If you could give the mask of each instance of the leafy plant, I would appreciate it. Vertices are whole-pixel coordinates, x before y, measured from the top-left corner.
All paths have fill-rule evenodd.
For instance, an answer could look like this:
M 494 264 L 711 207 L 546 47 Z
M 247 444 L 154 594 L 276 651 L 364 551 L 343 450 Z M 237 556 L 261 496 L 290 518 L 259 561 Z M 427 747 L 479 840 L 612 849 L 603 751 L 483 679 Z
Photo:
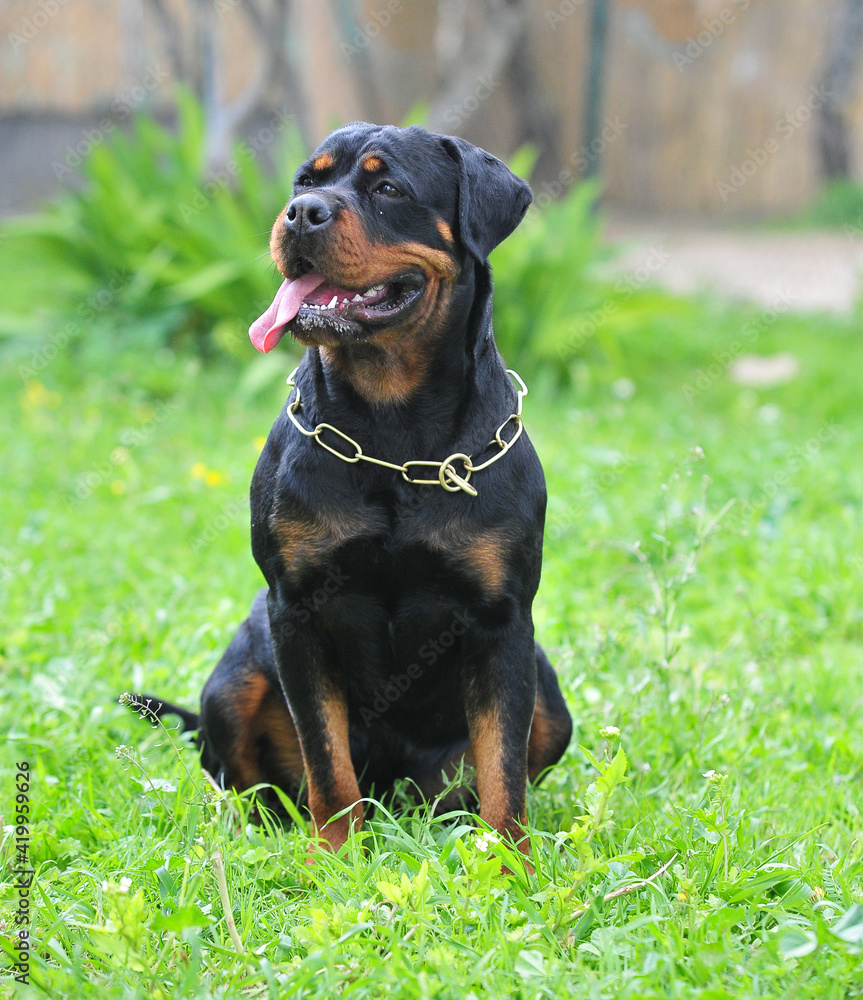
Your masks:
M 4 256 L 14 255 L 15 246 L 26 247 L 30 259 L 38 259 L 45 275 L 36 324 L 22 315 L 8 289 L 0 298 L 0 331 L 7 334 L 52 331 L 56 339 L 59 321 L 67 323 L 68 341 L 95 337 L 113 345 L 118 341 L 208 347 L 237 352 L 244 343 L 248 323 L 271 299 L 274 286 L 262 226 L 276 215 L 291 188 L 289 172 L 302 155 L 291 126 L 277 123 L 269 130 L 278 172 L 267 177 L 257 156 L 264 146 L 239 143 L 224 170 L 206 174 L 204 115 L 193 94 L 178 92 L 179 123 L 176 135 L 147 116 L 138 116 L 130 135 L 116 132 L 94 149 L 83 165 L 82 190 L 66 192 L 40 212 L 6 224 Z
M 264 226 L 279 212 L 291 187 L 291 173 L 305 153 L 291 125 L 276 121 L 268 136 L 276 172 L 270 177 L 260 164 L 261 143 L 239 143 L 224 170 L 206 173 L 206 136 L 203 109 L 191 92 L 179 91 L 177 134 L 145 115 L 138 116 L 129 134 L 116 131 L 94 148 L 81 167 L 82 188 L 67 191 L 37 213 L 8 222 L 2 229 L 0 264 L 9 277 L 0 291 L 0 336 L 48 336 L 51 350 L 77 343 L 115 351 L 119 341 L 143 347 L 191 347 L 204 354 L 221 351 L 248 359 L 247 326 L 271 301 L 275 285 Z M 596 268 L 612 256 L 601 235 L 601 219 L 595 209 L 599 189 L 595 183 L 582 183 L 549 209 L 532 208 L 520 228 L 491 255 L 498 278 L 494 322 L 499 345 L 507 360 L 528 373 L 550 365 L 560 381 L 568 379 L 572 360 L 597 347 L 608 355 L 617 355 L 616 330 L 662 312 L 668 302 L 643 291 L 638 281 L 604 278 Z M 514 170 L 528 177 L 535 154 L 526 146 L 513 159 Z
M 863 186 L 858 181 L 848 180 L 838 180 L 827 185 L 821 192 L 810 214 L 811 222 L 820 226 L 842 226 L 849 236 L 858 235 L 863 224 Z
M 700 497 L 686 513 L 680 498 L 670 495 L 674 485 L 693 476 L 693 464 L 704 459 L 702 448 L 696 446 L 672 471 L 665 483 L 661 484 L 661 511 L 658 523 L 649 543 L 644 547 L 640 542 L 619 544 L 620 548 L 632 555 L 645 570 L 649 583 L 652 601 L 647 610 L 659 633 L 659 649 L 655 664 L 659 676 L 668 692 L 672 689 L 669 673 L 680 650 L 682 641 L 689 633 L 689 627 L 679 622 L 679 602 L 682 594 L 695 575 L 706 543 L 718 530 L 722 520 L 735 503 L 734 499 L 727 501 L 719 511 L 711 514 L 708 503 L 708 491 L 711 481 L 709 476 L 702 476 Z
M 205 801 L 197 756 L 112 703 L 126 684 L 192 705 L 261 582 L 249 552 L 247 488 L 265 429 L 283 401 L 283 385 L 250 397 L 229 365 L 196 366 L 179 354 L 135 364 L 140 354 L 120 353 L 110 370 L 61 353 L 26 387 L 11 364 L 0 370 L 3 490 L 0 494 L 1 728 L 0 778 L 8 791 L 18 760 L 29 759 L 34 773 L 30 862 L 35 871 L 30 996 L 123 998 L 360 997 L 438 998 L 571 997 L 578 999 L 847 1000 L 860 994 L 863 863 L 860 573 L 863 568 L 860 371 L 863 349 L 855 318 L 784 315 L 763 336 L 764 352 L 790 350 L 802 361 L 799 380 L 755 395 L 725 380 L 689 400 L 683 390 L 695 371 L 737 336 L 752 312 L 694 302 L 662 323 L 612 331 L 624 363 L 593 371 L 575 393 L 530 396 L 529 430 L 542 455 L 551 498 L 573 514 L 548 543 L 534 616 L 576 724 L 572 747 L 527 799 L 533 875 L 516 867 L 474 816 L 405 803 L 395 818 L 380 804 L 344 852 L 307 864 L 308 835 L 303 823 L 251 822 L 252 801 L 232 794 Z M 607 723 L 621 727 L 628 766 L 600 812 L 599 770 L 584 762 L 579 743 L 604 767 L 617 759 L 619 738 Z M 679 591 L 675 585 L 725 497 L 741 498 L 708 541 L 709 553 Z M 4 968 L 10 967 L 17 896 L 10 873 L 0 899 Z M 700 460 L 669 473 L 696 435 L 710 459 L 710 509 L 704 503 Z M 649 570 L 612 542 L 639 538 L 669 600 L 655 606 Z M 788 463 L 829 419 L 841 428 L 797 465 Z M 172 388 L 172 407 L 153 407 L 153 375 Z M 763 630 L 790 622 L 793 636 L 765 649 Z M 0 845 L 8 873 L 14 865 L 15 832 L 7 827 Z M 584 862 L 570 831 L 586 824 L 592 858 Z M 610 380 L 630 376 L 638 389 L 624 400 L 609 390 Z M 140 767 L 112 753 L 117 744 L 133 745 Z
M 598 759 L 586 746 L 578 746 L 584 757 L 598 772 L 598 776 L 587 788 L 584 795 L 585 814 L 576 818 L 567 836 L 567 842 L 578 858 L 578 867 L 588 874 L 598 870 L 607 871 L 608 859 L 601 857 L 597 862 L 591 843 L 598 834 L 611 829 L 613 811 L 610 807 L 610 800 L 615 790 L 629 780 L 626 774 L 628 765 L 626 753 L 620 745 L 612 758 L 610 751 L 610 743 L 606 742 L 603 757 Z M 606 741 L 613 741 L 620 735 L 617 727 L 605 727 L 600 732 Z M 620 862 L 620 857 L 612 859 Z
M 569 382 L 573 363 L 598 351 L 605 360 L 619 357 L 618 333 L 663 315 L 669 308 L 670 298 L 644 287 L 666 258 L 660 250 L 653 253 L 643 275 L 614 277 L 608 266 L 616 253 L 602 238 L 602 215 L 596 210 L 600 188 L 596 182 L 587 181 L 574 185 L 563 198 L 546 208 L 531 207 L 520 227 L 490 255 L 495 275 L 494 325 L 496 341 L 504 357 L 527 374 L 548 367 L 559 382 Z M 518 157 L 512 164 L 520 174 L 527 175 Z

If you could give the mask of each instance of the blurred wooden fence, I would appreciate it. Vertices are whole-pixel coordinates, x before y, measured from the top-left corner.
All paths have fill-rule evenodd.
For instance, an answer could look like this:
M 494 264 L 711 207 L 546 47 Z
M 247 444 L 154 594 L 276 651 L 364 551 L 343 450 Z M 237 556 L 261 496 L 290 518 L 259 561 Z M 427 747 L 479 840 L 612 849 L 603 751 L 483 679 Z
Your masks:
M 397 122 L 422 98 L 430 100 L 432 121 L 444 131 L 458 132 L 504 156 L 531 135 L 546 148 L 534 186 L 539 199 L 555 197 L 595 162 L 605 180 L 608 202 L 635 211 L 746 217 L 791 212 L 809 203 L 821 184 L 816 129 L 827 48 L 843 0 L 608 0 L 609 22 L 602 76 L 604 83 L 598 134 L 591 148 L 585 133 L 586 84 L 592 0 L 529 0 L 514 50 L 497 68 L 483 74 L 482 65 L 494 67 L 493 36 L 476 0 L 332 0 L 296 3 L 286 52 L 299 93 L 293 98 L 310 140 L 316 142 L 336 123 L 362 116 Z M 43 134 L 37 158 L 61 157 L 70 146 L 86 148 L 87 123 L 108 118 L 120 124 L 137 108 L 169 108 L 177 71 L 169 48 L 188 46 L 185 31 L 194 27 L 196 5 L 188 0 L 163 0 L 182 28 L 173 39 L 158 29 L 145 0 L 5 0 L 0 8 L 0 175 L 5 185 L 15 183 L 16 172 L 34 176 L 25 158 L 7 162 L 8 138 L 59 127 L 55 150 Z M 212 0 L 222 54 L 219 84 L 226 99 L 239 94 L 254 71 L 259 52 L 240 0 Z M 863 88 L 856 88 L 846 106 L 854 174 L 863 178 Z M 185 64 L 194 79 L 198 53 L 189 51 Z M 264 93 L 272 109 L 285 98 Z

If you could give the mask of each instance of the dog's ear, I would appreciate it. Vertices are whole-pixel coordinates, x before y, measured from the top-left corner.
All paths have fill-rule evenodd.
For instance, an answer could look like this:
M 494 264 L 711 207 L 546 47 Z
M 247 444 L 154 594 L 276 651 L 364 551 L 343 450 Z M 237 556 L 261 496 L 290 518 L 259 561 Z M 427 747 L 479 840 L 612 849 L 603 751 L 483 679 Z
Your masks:
M 527 183 L 518 177 L 500 160 L 483 150 L 458 137 L 444 136 L 441 140 L 445 151 L 456 163 L 459 173 L 458 210 L 458 226 L 461 243 L 477 260 L 484 261 L 492 250 L 516 229 L 532 200 L 532 193 Z

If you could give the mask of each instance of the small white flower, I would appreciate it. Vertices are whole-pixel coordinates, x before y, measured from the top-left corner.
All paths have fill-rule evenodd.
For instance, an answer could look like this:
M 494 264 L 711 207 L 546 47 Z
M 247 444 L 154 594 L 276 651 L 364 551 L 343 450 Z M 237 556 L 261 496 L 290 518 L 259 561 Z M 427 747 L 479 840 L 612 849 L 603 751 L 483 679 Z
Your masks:
M 618 737 L 620 734 L 620 729 L 615 726 L 606 726 L 599 730 L 600 736 L 605 739 L 610 739 Z
M 479 851 L 483 853 L 487 852 L 489 848 L 488 840 L 484 837 L 479 837 L 476 841 L 476 846 Z
M 709 780 L 714 777 L 716 773 L 714 769 L 713 769 L 703 772 L 702 775 L 705 778 Z
M 630 399 L 635 393 L 636 389 L 635 383 L 629 378 L 619 378 L 612 383 L 611 387 L 611 391 L 614 396 L 619 399 L 624 400 Z

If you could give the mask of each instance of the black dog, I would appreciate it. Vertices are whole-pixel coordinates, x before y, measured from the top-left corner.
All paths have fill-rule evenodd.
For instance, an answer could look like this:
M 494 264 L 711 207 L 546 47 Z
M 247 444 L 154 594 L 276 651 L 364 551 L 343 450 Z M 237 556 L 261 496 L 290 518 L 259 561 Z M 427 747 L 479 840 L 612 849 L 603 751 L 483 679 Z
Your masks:
M 265 781 L 297 798 L 305 777 L 315 834 L 337 850 L 363 814 L 360 798 L 373 786 L 378 796 L 405 776 L 427 797 L 438 794 L 459 760 L 475 766 L 481 817 L 524 847 L 525 787 L 560 759 L 570 739 L 571 724 L 553 669 L 534 639 L 531 606 L 539 582 L 546 493 L 541 465 L 521 425 L 521 398 L 496 349 L 491 327 L 492 293 L 488 253 L 517 227 L 531 200 L 530 189 L 500 161 L 459 138 L 355 122 L 332 133 L 297 173 L 293 198 L 274 222 L 270 252 L 285 280 L 269 310 L 249 330 L 256 348 L 269 352 L 286 331 L 308 348 L 256 468 L 251 489 L 253 553 L 267 583 L 203 690 L 200 719 L 183 712 L 187 728 L 199 724 L 204 765 L 222 786 L 243 789 Z

